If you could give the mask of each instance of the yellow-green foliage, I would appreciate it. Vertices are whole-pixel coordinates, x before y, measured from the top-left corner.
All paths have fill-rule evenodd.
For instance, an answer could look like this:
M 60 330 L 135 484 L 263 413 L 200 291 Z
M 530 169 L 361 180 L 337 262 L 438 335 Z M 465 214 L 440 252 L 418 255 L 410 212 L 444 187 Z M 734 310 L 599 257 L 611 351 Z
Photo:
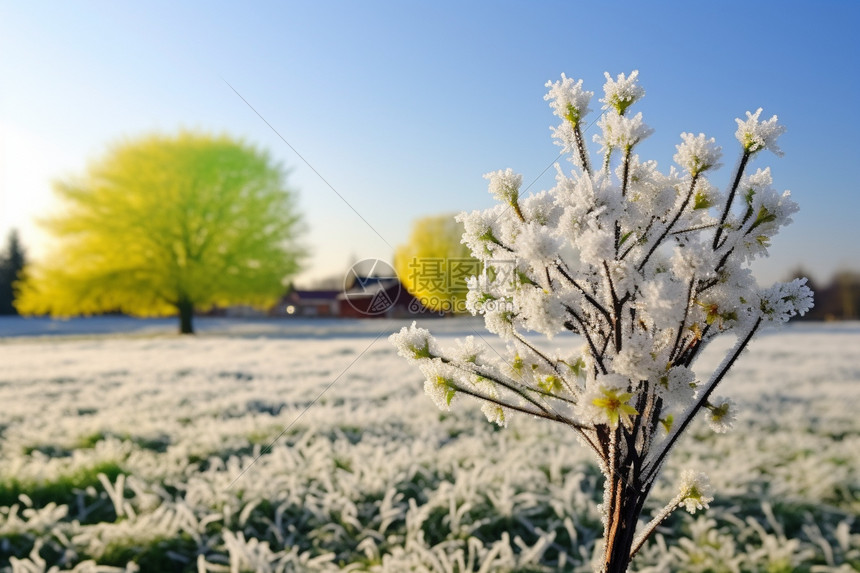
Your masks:
M 60 211 L 43 223 L 56 239 L 56 248 L 40 263 L 28 268 L 27 278 L 19 284 L 17 307 L 21 313 L 63 316 L 118 311 L 145 316 L 173 314 L 181 304 L 199 308 L 237 303 L 267 305 L 283 291 L 285 278 L 294 273 L 301 253 L 294 240 L 300 225 L 291 192 L 285 187 L 285 173 L 266 153 L 230 137 L 184 132 L 175 136 L 153 135 L 113 145 L 106 155 L 90 165 L 82 177 L 55 183 L 55 190 L 62 203 Z
M 395 269 L 400 279 L 409 292 L 433 310 L 464 312 L 467 288 L 465 281 L 468 276 L 478 274 L 478 261 L 471 256 L 469 248 L 460 242 L 464 230 L 462 224 L 454 220 L 453 215 L 428 216 L 414 222 L 408 243 L 399 247 L 395 252 L 394 261 Z

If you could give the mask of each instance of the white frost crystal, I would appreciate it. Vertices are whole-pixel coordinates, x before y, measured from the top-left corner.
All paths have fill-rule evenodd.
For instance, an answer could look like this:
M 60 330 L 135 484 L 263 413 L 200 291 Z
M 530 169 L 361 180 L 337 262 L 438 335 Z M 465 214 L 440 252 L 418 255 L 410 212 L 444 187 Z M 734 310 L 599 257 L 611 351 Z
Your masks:
M 646 381 L 662 369 L 657 360 L 659 356 L 655 349 L 654 341 L 646 332 L 637 331 L 624 340 L 623 348 L 614 359 L 612 365 L 614 371 L 637 383 L 641 381 Z
M 689 368 L 685 366 L 676 366 L 670 368 L 668 372 L 662 375 L 658 380 L 658 391 L 668 403 L 686 404 L 691 402 L 694 397 L 696 392 L 695 373 Z
M 678 304 L 678 300 L 683 300 L 686 294 L 686 286 L 683 282 L 676 280 L 670 273 L 659 273 L 651 280 L 644 283 L 641 287 L 639 309 L 646 314 L 653 326 L 661 330 L 676 327 L 682 318 L 685 310 L 683 306 Z
M 522 255 L 523 259 L 544 266 L 551 263 L 558 258 L 558 254 L 561 247 L 561 242 L 558 237 L 546 232 L 542 225 L 536 222 L 532 222 L 522 227 L 517 237 L 516 244 L 518 253 Z

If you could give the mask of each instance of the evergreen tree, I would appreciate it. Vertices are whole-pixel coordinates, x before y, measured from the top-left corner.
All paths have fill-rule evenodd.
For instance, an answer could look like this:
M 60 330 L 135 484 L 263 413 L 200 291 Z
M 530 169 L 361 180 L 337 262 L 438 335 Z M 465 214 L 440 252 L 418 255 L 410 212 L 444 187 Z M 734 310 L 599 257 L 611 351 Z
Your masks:
M 8 235 L 6 247 L 0 255 L 0 315 L 13 315 L 18 313 L 14 305 L 15 295 L 14 284 L 19 278 L 26 261 L 26 256 L 21 244 L 17 230 L 13 229 Z

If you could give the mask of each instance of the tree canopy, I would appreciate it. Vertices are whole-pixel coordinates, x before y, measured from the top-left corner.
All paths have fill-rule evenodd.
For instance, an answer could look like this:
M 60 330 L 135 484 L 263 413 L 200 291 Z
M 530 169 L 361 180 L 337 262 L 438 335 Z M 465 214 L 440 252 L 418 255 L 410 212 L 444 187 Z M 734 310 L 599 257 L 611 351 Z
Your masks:
M 63 316 L 118 311 L 139 316 L 180 315 L 180 332 L 193 333 L 192 318 L 194 310 L 239 303 L 261 306 L 272 303 L 284 290 L 285 280 L 297 271 L 302 251 L 296 240 L 301 224 L 294 202 L 295 195 L 285 186 L 286 172 L 263 151 L 229 137 L 181 131 L 177 136 L 152 135 L 119 143 L 90 165 L 82 177 L 56 182 L 55 190 L 62 203 L 62 211 L 42 222 L 57 240 L 56 248 L 39 264 L 29 268 L 16 305 L 21 313 Z
M 414 222 L 408 244 L 399 246 L 394 255 L 394 266 L 399 278 L 410 293 L 421 301 L 423 305 L 432 310 L 461 313 L 466 311 L 465 302 L 467 290 L 466 279 L 470 276 L 479 274 L 479 262 L 472 256 L 468 247 L 460 242 L 464 229 L 462 224 L 456 221 L 453 215 L 436 215 L 422 218 Z

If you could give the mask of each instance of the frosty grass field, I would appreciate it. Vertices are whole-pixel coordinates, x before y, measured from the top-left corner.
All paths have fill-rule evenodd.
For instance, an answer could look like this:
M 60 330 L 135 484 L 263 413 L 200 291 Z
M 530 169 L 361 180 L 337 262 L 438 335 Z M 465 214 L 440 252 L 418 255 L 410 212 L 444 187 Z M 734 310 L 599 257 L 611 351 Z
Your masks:
M 197 337 L 181 338 L 158 330 L 111 336 L 88 333 L 58 337 L 32 337 L 41 330 L 4 330 L 0 378 L 0 570 L 18 573 L 52 571 L 384 571 L 483 572 L 590 571 L 600 527 L 601 478 L 586 452 L 564 428 L 519 416 L 503 431 L 488 423 L 477 407 L 463 401 L 450 413 L 441 413 L 423 393 L 420 374 L 396 355 L 385 336 L 403 322 L 369 321 L 357 323 L 253 323 L 231 329 L 217 323 Z M 674 495 L 674 477 L 687 466 L 709 473 L 717 498 L 705 513 L 673 515 L 633 564 L 636 571 L 740 572 L 859 571 L 860 557 L 860 324 L 796 325 L 758 339 L 726 379 L 722 391 L 743 405 L 735 431 L 716 436 L 701 422 L 676 450 L 652 499 L 655 509 Z M 480 322 L 444 320 L 431 326 L 444 339 L 484 332 Z M 717 342 L 697 366 L 711 368 L 732 339 Z M 576 339 L 561 337 L 554 345 L 580 345 Z

